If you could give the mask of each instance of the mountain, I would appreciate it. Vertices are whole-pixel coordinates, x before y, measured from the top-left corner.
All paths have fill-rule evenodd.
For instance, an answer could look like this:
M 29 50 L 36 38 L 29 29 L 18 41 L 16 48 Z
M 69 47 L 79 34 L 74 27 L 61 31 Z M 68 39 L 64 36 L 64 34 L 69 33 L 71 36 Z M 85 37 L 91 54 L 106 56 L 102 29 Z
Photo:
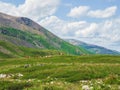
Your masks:
M 90 52 L 85 49 L 84 48 L 75 46 L 61 39 L 50 32 L 43 27 L 38 24 L 32 20 L 28 18 L 24 17 L 16 17 L 1 13 L 0 14 L 0 41 L 5 41 L 6 43 L 10 43 L 16 46 L 31 48 L 36 48 L 42 50 L 56 50 L 67 53 L 68 54 L 80 55 L 81 54 L 90 54 Z
M 74 45 L 85 48 L 86 49 L 91 52 L 98 54 L 116 54 L 114 55 L 120 54 L 119 52 L 112 50 L 99 46 L 85 43 L 81 41 L 73 39 L 66 39 L 66 41 Z

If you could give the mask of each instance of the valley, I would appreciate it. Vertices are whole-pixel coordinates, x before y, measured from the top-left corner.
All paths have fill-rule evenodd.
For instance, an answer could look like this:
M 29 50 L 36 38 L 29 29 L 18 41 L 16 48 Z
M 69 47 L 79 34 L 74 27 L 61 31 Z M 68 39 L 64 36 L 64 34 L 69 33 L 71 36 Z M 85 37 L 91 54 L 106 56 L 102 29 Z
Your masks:
M 70 40 L 64 40 L 50 32 L 46 29 L 32 20 L 28 18 L 24 17 L 19 17 L 11 16 L 6 14 L 0 13 L 0 90 L 120 90 L 120 54 L 118 51 L 110 50 L 100 46 L 92 45 L 82 42 L 74 40 L 72 40 L 72 44 Z

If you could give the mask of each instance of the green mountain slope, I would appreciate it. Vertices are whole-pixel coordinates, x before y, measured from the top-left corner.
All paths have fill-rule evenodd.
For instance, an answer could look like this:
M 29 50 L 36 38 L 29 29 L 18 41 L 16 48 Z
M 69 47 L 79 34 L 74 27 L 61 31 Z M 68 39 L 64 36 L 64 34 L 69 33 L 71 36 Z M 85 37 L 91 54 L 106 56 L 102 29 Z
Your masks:
M 75 46 L 61 39 L 50 32 L 38 24 L 27 18 L 21 17 L 15 17 L 0 13 L 0 40 L 4 40 L 4 39 L 8 42 L 10 42 L 15 45 L 29 47 L 43 49 L 54 50 L 58 50 L 64 52 L 68 54 L 73 54 L 77 55 L 84 54 L 90 54 L 90 52 L 85 49 L 84 48 Z
M 20 57 L 26 57 L 27 58 L 31 56 L 32 57 L 48 56 L 53 55 L 61 55 L 61 53 L 64 54 L 66 53 L 55 50 L 45 50 L 47 49 L 42 50 L 34 48 L 30 48 L 19 46 L 17 46 L 11 43 L 3 41 L 0 41 L 0 58 L 5 58 Z

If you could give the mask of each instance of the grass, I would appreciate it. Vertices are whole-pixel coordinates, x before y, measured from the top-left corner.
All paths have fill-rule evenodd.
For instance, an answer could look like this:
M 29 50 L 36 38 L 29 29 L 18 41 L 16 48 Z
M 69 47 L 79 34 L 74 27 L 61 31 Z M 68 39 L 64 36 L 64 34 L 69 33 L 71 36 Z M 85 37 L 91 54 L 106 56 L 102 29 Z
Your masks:
M 1 79 L 0 84 L 0 90 L 20 90 L 24 89 L 24 87 L 28 88 L 26 87 L 31 87 L 32 85 L 32 83 L 26 82 L 28 83 L 24 82 L 18 82 L 4 81 L 5 80 L 2 81 Z
M 89 90 L 119 90 L 120 86 L 120 56 L 105 55 L 101 55 L 81 56 L 69 56 L 63 55 L 61 56 L 41 57 L 37 58 L 33 57 L 29 58 L 15 58 L 7 59 L 1 58 L 0 61 L 0 74 L 3 74 L 7 76 L 5 77 L 0 79 L 1 86 L 0 90 L 11 90 L 8 88 L 12 88 L 12 90 L 84 90 L 82 89 L 85 85 L 92 89 Z
M 43 57 L 41 56 L 55 55 L 59 55 L 62 54 L 60 53 L 65 54 L 64 52 L 56 50 L 52 50 L 44 49 L 45 50 L 36 48 L 30 48 L 19 46 L 17 46 L 11 43 L 3 41 L 0 41 L 0 58 L 11 58 L 15 57 L 13 58 L 18 57 L 30 57 L 28 56 L 32 57 L 36 57 L 40 56 Z

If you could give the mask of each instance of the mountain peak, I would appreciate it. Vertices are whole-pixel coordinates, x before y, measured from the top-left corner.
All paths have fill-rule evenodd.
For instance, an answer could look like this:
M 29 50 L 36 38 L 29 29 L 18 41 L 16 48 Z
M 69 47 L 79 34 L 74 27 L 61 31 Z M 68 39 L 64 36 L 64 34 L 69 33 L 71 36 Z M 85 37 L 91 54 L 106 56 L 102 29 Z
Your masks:
M 50 32 L 46 29 L 37 23 L 30 19 L 25 17 L 16 17 L 4 14 L 1 13 L 0 18 L 0 33 L 3 39 L 8 41 L 16 45 L 16 41 L 18 43 L 20 43 L 20 45 L 27 46 L 29 43 L 29 47 L 30 46 L 41 49 L 47 49 L 58 50 L 71 54 L 77 54 L 79 55 L 83 53 L 91 53 L 89 52 L 85 49 L 78 47 L 66 42 Z
M 0 26 L 5 27 L 13 27 L 13 28 L 25 31 L 29 31 L 36 34 L 40 34 L 40 35 L 45 33 L 43 32 L 47 30 L 43 29 L 44 28 L 32 20 L 28 18 L 24 17 L 17 17 L 9 15 L 2 13 L 0 13 Z

